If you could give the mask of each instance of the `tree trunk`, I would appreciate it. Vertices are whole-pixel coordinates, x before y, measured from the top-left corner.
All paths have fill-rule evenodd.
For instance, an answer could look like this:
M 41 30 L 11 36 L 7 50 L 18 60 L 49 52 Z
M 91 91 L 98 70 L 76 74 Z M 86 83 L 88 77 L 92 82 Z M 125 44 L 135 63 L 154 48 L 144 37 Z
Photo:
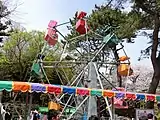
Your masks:
M 156 92 L 156 90 L 158 86 L 160 78 L 160 76 L 155 76 L 155 71 L 152 78 L 152 81 L 150 85 L 148 93 L 155 94 Z
M 157 93 L 156 92 L 156 88 L 157 89 L 159 83 L 160 77 L 155 76 L 155 72 L 153 75 L 151 84 L 150 84 L 148 93 L 153 94 Z M 147 104 L 147 108 L 152 109 L 154 108 L 154 102 L 149 101 Z
M 155 19 L 155 21 L 153 35 L 152 51 L 151 52 L 151 59 L 154 71 L 154 72 L 151 83 L 149 87 L 148 93 L 155 94 L 156 92 L 156 90 L 158 86 L 160 78 L 160 64 L 159 66 L 160 54 L 157 58 L 156 55 L 157 57 L 158 40 L 158 36 L 160 25 L 160 21 L 158 16 L 156 14 Z M 154 104 L 153 102 L 149 102 L 147 105 L 147 108 L 154 108 Z

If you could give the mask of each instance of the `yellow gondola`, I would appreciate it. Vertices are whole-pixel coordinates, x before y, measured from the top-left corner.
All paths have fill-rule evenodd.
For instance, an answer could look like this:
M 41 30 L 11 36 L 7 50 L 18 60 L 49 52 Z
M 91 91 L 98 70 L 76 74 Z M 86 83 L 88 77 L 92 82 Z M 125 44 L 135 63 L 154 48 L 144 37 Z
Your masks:
M 51 110 L 51 109 L 56 110 L 60 110 L 61 108 L 60 104 L 56 103 L 52 101 L 51 100 L 48 104 L 48 109 Z
M 129 76 L 133 74 L 133 70 L 131 69 L 130 65 L 122 63 L 122 65 L 121 63 L 118 67 L 118 73 L 122 76 Z

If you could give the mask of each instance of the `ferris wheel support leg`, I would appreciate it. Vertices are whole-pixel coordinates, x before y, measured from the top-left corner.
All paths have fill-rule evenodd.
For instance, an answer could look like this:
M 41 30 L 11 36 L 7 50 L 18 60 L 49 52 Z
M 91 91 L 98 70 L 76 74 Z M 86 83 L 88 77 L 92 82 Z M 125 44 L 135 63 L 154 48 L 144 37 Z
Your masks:
M 96 70 L 94 66 L 95 63 L 94 62 L 90 62 L 89 65 L 89 76 L 88 80 L 89 78 L 88 87 L 91 88 L 97 88 L 97 77 Z M 89 97 L 88 110 L 88 118 L 92 116 L 92 115 L 96 115 L 97 117 L 97 100 L 95 96 L 91 96 Z
M 101 80 L 99 74 L 96 64 L 94 62 L 95 71 L 96 69 L 97 78 L 100 84 L 101 89 L 103 90 L 104 88 Z M 108 101 L 106 97 L 105 100 L 110 116 L 111 118 L 111 120 L 114 119 L 113 116 L 113 114 L 110 108 L 109 102 Z M 112 104 L 112 106 L 113 106 L 113 105 Z
M 85 102 L 89 97 L 87 96 L 76 109 L 75 112 L 74 112 L 69 116 L 67 120 L 70 120 L 72 117 L 76 112 Z
M 30 118 L 30 116 L 32 104 L 33 97 L 31 92 L 30 94 L 29 97 L 30 95 L 29 99 L 29 103 L 27 116 L 27 120 L 31 119 Z M 28 81 L 29 83 L 31 80 L 31 76 Z

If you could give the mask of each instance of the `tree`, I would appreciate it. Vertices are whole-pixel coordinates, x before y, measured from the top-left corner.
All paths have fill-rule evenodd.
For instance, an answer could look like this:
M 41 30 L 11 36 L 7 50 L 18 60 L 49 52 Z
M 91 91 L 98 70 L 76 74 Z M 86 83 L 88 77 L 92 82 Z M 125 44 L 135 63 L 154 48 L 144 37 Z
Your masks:
M 128 91 L 135 92 L 147 92 L 149 84 L 150 84 L 152 77 L 153 71 L 150 67 L 137 65 L 138 66 L 134 66 L 132 67 L 134 70 L 134 74 L 128 77 L 128 78 L 125 82 L 124 84 L 126 85 L 126 82 L 128 82 L 127 89 Z
M 150 48 L 151 49 L 146 49 L 146 53 L 149 55 L 148 53 L 150 53 L 151 59 L 152 64 L 153 68 L 154 71 L 153 76 L 151 83 L 149 87 L 148 93 L 156 94 L 156 90 L 158 86 L 160 78 L 160 63 L 159 65 L 160 60 L 160 56 L 158 48 L 159 46 L 158 36 L 160 25 L 160 18 L 159 20 L 160 14 L 159 15 L 160 7 L 160 1 L 158 0 L 148 0 L 150 1 L 144 0 L 135 0 L 134 3 L 135 10 L 137 10 L 137 12 L 143 11 L 143 14 L 149 19 L 145 22 L 148 23 L 150 23 L 150 26 L 145 26 L 148 27 L 153 28 L 153 40 L 151 44 L 152 44 Z M 153 108 L 153 103 L 151 106 L 151 104 L 147 107 L 152 108 Z
M 141 15 L 140 19 L 141 21 L 138 28 L 140 29 L 143 28 L 148 28 L 153 29 L 152 39 L 151 46 L 149 47 L 144 51 L 141 53 L 149 56 L 151 56 L 151 58 L 153 69 L 154 70 L 152 79 L 151 83 L 149 87 L 148 93 L 155 94 L 159 83 L 160 77 L 160 63 L 159 65 L 160 56 L 158 48 L 159 46 L 158 36 L 160 25 L 160 18 L 159 20 L 160 13 L 159 15 L 160 7 L 160 1 L 158 0 L 122 0 L 121 2 L 121 6 L 123 6 L 124 5 L 126 1 L 132 2 L 132 11 L 130 12 L 134 13 L 133 12 Z M 149 109 L 154 107 L 153 104 L 148 104 Z M 120 1 L 118 0 L 117 0 L 115 1 Z M 112 1 L 114 0 L 110 0 Z
M 9 31 L 7 29 L 11 26 L 11 22 L 8 18 L 10 14 L 11 16 L 11 13 L 13 13 L 17 7 L 17 5 L 15 8 L 11 9 L 9 9 L 9 7 L 7 3 L 8 3 L 7 0 L 0 0 L 0 43 L 4 42 L 3 41 L 3 38 L 7 36 L 9 36 Z M 0 56 L 1 60 L 0 61 L 3 60 L 1 61 L 5 60 L 5 58 L 1 53 Z M 1 100 L 2 92 L 0 92 L 0 102 Z M 4 45 L 2 44 L 0 46 L 1 47 Z M 1 65 L 2 69 L 3 69 L 3 68 Z M 10 0 L 9 2 L 11 2 Z
M 16 1 L 17 3 L 13 4 L 15 5 L 11 4 L 12 2 L 12 0 L 11 1 L 5 0 L 0 0 L 0 34 L 1 37 L 0 40 L 1 43 L 4 36 L 9 36 L 9 32 L 10 32 L 9 28 L 11 28 L 12 24 L 11 20 L 10 19 L 10 15 L 13 14 L 19 5 L 18 4 L 18 1 Z
M 4 74 L 2 79 L 8 79 L 14 80 L 12 79 L 22 81 L 27 79 L 28 77 L 29 70 L 31 63 L 31 61 L 33 61 L 36 55 L 40 50 L 42 48 L 43 42 L 42 44 L 43 36 L 44 34 L 41 32 L 35 31 L 28 33 L 29 32 L 24 32 L 17 30 L 15 30 L 15 31 L 11 33 L 11 35 L 8 40 L 5 41 L 4 46 L 2 49 L 2 56 L 1 63 L 3 67 L 6 66 L 5 68 L 7 69 L 8 67 L 8 70 L 6 70 L 7 74 L 6 73 L 2 73 Z M 9 75 L 11 76 L 8 76 Z
M 122 87 L 126 88 L 127 91 L 132 92 L 147 92 L 149 84 L 150 84 L 153 72 L 152 68 L 151 68 L 147 66 L 137 65 L 133 65 L 135 66 L 132 66 L 133 71 L 134 69 L 134 74 L 130 76 L 124 77 L 122 77 L 122 81 L 123 81 Z M 117 77 L 116 70 L 117 69 L 116 66 L 112 66 L 112 68 L 110 72 L 108 69 L 108 73 L 105 73 L 107 77 L 111 84 L 112 83 L 115 87 L 117 84 L 117 79 L 116 81 Z M 103 84 L 105 88 L 109 88 L 110 86 L 107 81 L 103 81 Z
M 7 79 L 21 81 L 26 81 L 29 79 L 30 75 L 31 67 L 33 63 L 33 62 L 39 53 L 40 53 L 45 42 L 44 37 L 44 33 L 39 31 L 35 31 L 27 32 L 18 30 L 14 30 L 10 35 L 9 39 L 4 43 L 4 46 L 1 51 L 1 58 L 0 62 L 1 66 L 0 72 L 1 76 L 1 79 Z M 71 70 L 70 70 L 66 68 L 65 67 L 63 71 L 59 68 L 55 68 L 55 69 L 45 69 L 48 79 L 53 82 L 51 83 L 63 84 L 60 82 L 60 79 L 56 73 L 56 70 L 57 70 L 64 81 L 65 83 L 66 79 L 64 76 L 64 74 L 71 78 L 72 76 Z M 44 55 L 45 55 L 44 61 L 59 61 L 61 48 L 59 43 L 57 43 L 57 45 L 51 49 L 48 46 Z M 40 80 L 36 79 L 34 80 L 37 80 L 33 82 L 41 82 Z M 5 71 L 1 68 L 5 68 L 6 69 Z
M 121 39 L 126 38 L 127 38 L 129 42 L 133 42 L 131 38 L 135 37 L 135 32 L 140 29 L 144 28 L 148 28 L 153 29 L 153 41 L 151 46 L 150 49 L 146 49 L 146 54 L 150 53 L 154 72 L 153 73 L 153 77 L 151 83 L 149 87 L 148 93 L 155 94 L 159 83 L 160 77 L 160 65 L 159 63 L 160 59 L 160 55 L 158 50 L 159 44 L 158 38 L 158 34 L 160 26 L 159 14 L 160 8 L 160 1 L 156 0 L 110 0 L 106 5 L 96 6 L 95 5 L 95 9 L 92 12 L 88 17 L 88 22 L 91 29 L 95 30 L 100 29 L 101 31 L 103 27 L 107 25 L 118 26 L 119 26 L 119 29 L 116 29 L 117 36 Z M 122 12 L 123 7 L 126 2 L 131 2 L 132 4 L 131 8 L 132 8 L 130 12 Z M 72 30 L 70 35 L 68 35 L 69 37 L 78 35 L 74 32 Z M 115 58 L 118 59 L 118 56 L 117 52 L 115 52 Z M 115 46 L 112 51 L 116 51 L 116 48 Z M 152 105 L 147 107 L 151 108 L 154 106 Z
M 30 31 L 32 32 L 21 31 L 17 29 L 13 31 L 5 42 L 3 47 L 1 49 L 0 53 L 1 57 L 0 62 L 0 79 L 6 80 L 17 81 L 23 81 L 27 82 L 29 80 L 31 71 L 31 67 L 33 63 L 38 56 L 38 55 L 41 51 L 46 41 L 44 39 L 44 33 L 39 31 Z M 72 68 L 65 68 L 63 69 L 55 67 L 56 68 L 48 69 L 46 67 L 45 71 L 47 76 L 47 80 L 46 77 L 41 78 L 33 76 L 30 82 L 39 83 L 43 82 L 41 81 L 43 80 L 44 83 L 48 84 L 48 80 L 49 78 L 49 82 L 52 84 L 65 84 L 71 79 L 73 75 L 72 70 Z M 56 66 L 56 64 L 54 64 L 50 61 L 59 61 L 60 57 L 61 50 L 61 46 L 58 42 L 55 47 L 51 47 L 47 46 L 46 49 L 44 61 L 46 61 L 46 63 L 44 63 L 44 66 Z M 45 96 L 41 93 L 34 93 L 33 96 L 33 104 L 44 105 L 46 106 L 47 104 L 50 100 L 47 94 Z M 21 101 L 21 103 L 26 103 L 27 94 L 25 93 L 26 94 L 21 93 L 23 94 L 18 94 L 16 98 L 16 101 L 14 101 L 15 104 Z M 13 95 L 11 98 L 6 92 L 2 98 L 3 102 L 14 102 L 12 101 Z M 64 64 L 63 62 L 63 66 L 66 66 L 65 62 Z M 63 82 L 60 82 L 62 78 Z M 62 65 L 61 63 L 58 65 Z M 66 77 L 67 75 L 68 79 Z
M 139 25 L 141 21 L 141 14 L 137 14 L 136 12 L 132 12 L 126 13 L 128 12 L 122 12 L 120 9 L 114 8 L 108 4 L 107 5 L 103 5 L 99 6 L 95 5 L 95 7 L 92 11 L 92 12 L 87 18 L 87 22 L 92 31 L 99 33 L 101 36 L 105 37 L 109 32 L 110 31 L 115 32 L 115 33 L 119 39 L 120 42 L 123 38 L 127 39 L 127 42 L 133 42 L 131 38 L 132 37 L 136 36 L 135 35 L 136 30 L 139 29 Z M 73 43 L 71 44 L 69 49 L 73 49 L 72 50 L 77 48 L 77 43 L 78 45 L 80 41 L 81 42 L 85 41 L 86 38 L 85 37 L 81 37 L 78 39 L 77 37 L 75 44 Z M 112 51 L 114 54 L 116 60 L 118 61 L 119 58 L 118 51 L 116 48 L 116 45 L 111 47 Z M 69 39 L 74 37 L 78 35 L 78 34 L 75 30 L 71 30 L 71 33 L 67 35 L 68 40 Z M 95 41 L 94 37 L 97 38 L 93 33 L 88 33 L 89 41 L 89 42 L 93 42 Z M 122 86 L 121 77 L 122 76 L 118 75 L 119 86 Z M 74 22 L 73 20 L 72 25 L 75 25 L 76 18 L 74 16 Z M 112 27 L 111 29 L 106 32 L 104 32 L 108 27 Z M 125 28 L 127 29 L 124 29 Z

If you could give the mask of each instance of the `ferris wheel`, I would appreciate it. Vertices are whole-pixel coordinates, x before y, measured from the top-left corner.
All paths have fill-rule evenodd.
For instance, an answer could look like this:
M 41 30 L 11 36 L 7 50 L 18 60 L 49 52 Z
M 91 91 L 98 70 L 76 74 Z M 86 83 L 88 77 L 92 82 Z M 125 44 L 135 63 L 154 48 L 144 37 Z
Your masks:
M 78 96 L 75 94 L 71 94 L 76 91 L 69 89 L 64 86 L 85 87 L 86 89 L 90 88 L 109 89 L 117 89 L 118 85 L 117 86 L 118 81 L 114 80 L 111 74 L 127 77 L 133 73 L 133 71 L 130 66 L 130 62 L 128 57 L 124 51 L 125 56 L 120 57 L 116 54 L 118 50 L 123 50 L 123 46 L 121 42 L 116 35 L 114 31 L 115 31 L 116 27 L 111 26 L 107 25 L 100 29 L 93 30 L 89 27 L 86 16 L 88 14 L 82 11 L 76 13 L 76 20 L 71 20 L 68 22 L 60 24 L 59 25 L 57 21 L 51 20 L 48 25 L 47 32 L 45 36 L 45 43 L 43 48 L 37 57 L 32 67 L 31 73 L 35 76 L 41 78 L 45 78 L 50 85 L 50 83 L 44 69 L 50 68 L 54 68 L 58 76 L 62 85 L 64 85 L 63 92 L 65 94 L 61 94 L 57 95 L 55 93 L 53 98 L 48 94 L 51 101 L 49 104 L 49 109 L 53 108 L 61 111 L 59 115 L 60 117 L 68 120 L 72 118 L 87 119 L 92 116 L 97 115 L 95 116 L 101 117 L 104 115 L 108 115 L 109 119 L 113 119 L 112 101 L 110 98 L 101 98 L 98 92 L 93 92 L 94 96 L 87 96 L 88 92 L 83 89 L 76 92 L 82 92 L 85 96 Z M 63 48 L 60 52 L 61 56 L 58 61 L 53 61 L 51 66 L 47 66 L 47 61 L 44 61 L 47 52 L 49 48 L 55 49 L 58 42 L 58 38 L 60 35 L 63 39 L 62 44 Z M 59 26 L 63 26 L 66 25 L 68 28 L 76 33 L 76 36 L 70 36 L 70 38 L 64 36 L 58 29 Z M 72 78 L 68 77 L 64 70 L 67 66 L 74 74 Z M 61 68 L 64 73 L 64 80 L 56 69 Z M 116 49 L 117 44 L 120 44 L 122 48 Z M 67 26 L 69 23 L 71 26 Z

